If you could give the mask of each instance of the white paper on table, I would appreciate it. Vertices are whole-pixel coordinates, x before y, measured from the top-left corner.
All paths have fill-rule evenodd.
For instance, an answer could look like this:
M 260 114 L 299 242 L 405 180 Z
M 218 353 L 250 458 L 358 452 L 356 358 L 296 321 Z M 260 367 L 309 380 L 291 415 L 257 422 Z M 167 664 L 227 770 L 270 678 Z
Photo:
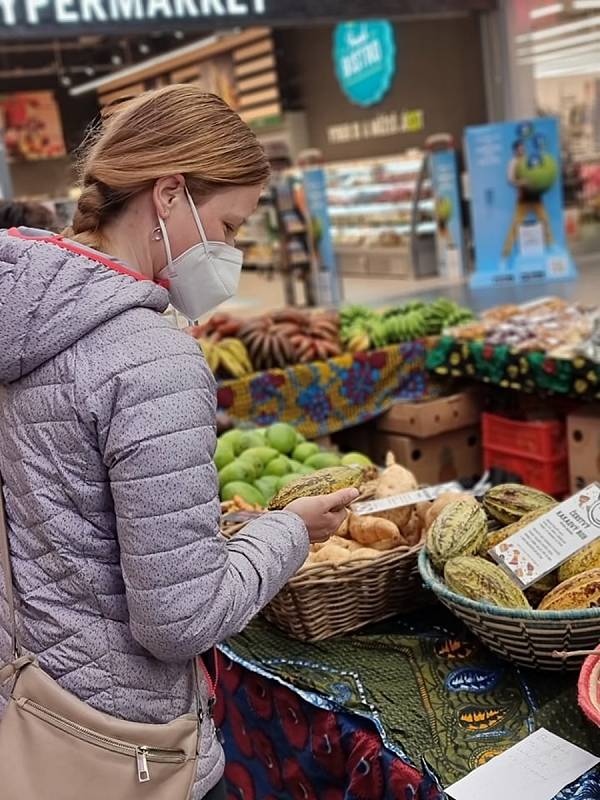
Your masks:
M 529 800 L 551 800 L 564 788 L 600 762 L 599 758 L 543 728 L 541 728 L 520 742 L 475 770 L 445 790 L 448 795 L 455 800 L 500 800 L 527 798 Z

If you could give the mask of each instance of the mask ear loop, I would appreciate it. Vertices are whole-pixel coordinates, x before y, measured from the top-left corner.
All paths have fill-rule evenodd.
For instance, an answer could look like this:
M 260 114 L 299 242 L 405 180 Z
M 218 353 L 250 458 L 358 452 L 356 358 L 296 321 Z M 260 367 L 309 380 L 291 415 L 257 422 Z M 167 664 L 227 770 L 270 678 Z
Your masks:
M 167 259 L 167 266 L 169 267 L 169 271 L 172 275 L 172 262 L 173 262 L 171 249 L 168 235 L 165 222 L 159 215 L 158 220 L 159 224 L 162 234 L 162 238 L 166 253 Z
M 199 215 L 192 197 L 187 185 L 183 186 L 194 218 L 201 236 L 202 242 L 207 255 L 210 256 L 210 252 L 208 247 L 207 238 L 201 221 Z

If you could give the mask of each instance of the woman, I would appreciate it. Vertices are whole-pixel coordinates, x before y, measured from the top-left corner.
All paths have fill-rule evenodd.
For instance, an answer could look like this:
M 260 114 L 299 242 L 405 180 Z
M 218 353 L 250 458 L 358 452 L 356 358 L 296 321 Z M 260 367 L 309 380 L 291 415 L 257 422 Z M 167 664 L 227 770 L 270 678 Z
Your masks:
M 306 559 L 309 542 L 325 540 L 340 524 L 356 490 L 292 502 L 284 512 L 265 514 L 228 543 L 219 533 L 218 477 L 212 459 L 215 446 L 215 383 L 202 355 L 192 338 L 176 330 L 161 316 L 170 300 L 186 317 L 197 317 L 236 292 L 242 256 L 233 246 L 236 232 L 255 207 L 270 170 L 254 134 L 222 101 L 191 86 L 173 86 L 143 95 L 112 116 L 83 161 L 83 189 L 68 239 L 22 228 L 0 235 L 0 383 L 6 386 L 0 410 L 0 467 L 4 480 L 14 584 L 19 601 L 18 626 L 23 645 L 62 686 L 97 709 L 136 722 L 164 723 L 193 708 L 192 659 L 243 627 L 275 595 Z M 198 777 L 192 797 L 222 796 L 223 758 L 209 713 L 214 678 L 205 669 L 202 681 L 203 725 Z M 9 657 L 7 604 L 0 602 L 0 663 Z

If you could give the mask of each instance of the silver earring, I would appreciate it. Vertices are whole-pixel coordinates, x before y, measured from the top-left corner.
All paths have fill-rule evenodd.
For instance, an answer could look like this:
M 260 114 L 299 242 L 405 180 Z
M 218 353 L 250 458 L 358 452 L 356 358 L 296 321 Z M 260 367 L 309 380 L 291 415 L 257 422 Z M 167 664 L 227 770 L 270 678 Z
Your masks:
M 153 229 L 152 234 L 152 239 L 155 241 L 160 241 L 162 238 L 162 231 L 159 225 L 157 227 Z

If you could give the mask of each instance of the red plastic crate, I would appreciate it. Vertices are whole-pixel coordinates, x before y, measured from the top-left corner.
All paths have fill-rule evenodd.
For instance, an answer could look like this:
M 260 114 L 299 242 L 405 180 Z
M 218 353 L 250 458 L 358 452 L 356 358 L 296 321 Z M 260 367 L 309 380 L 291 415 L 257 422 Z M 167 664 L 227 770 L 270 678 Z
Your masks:
M 546 461 L 530 457 L 520 456 L 490 448 L 484 448 L 484 466 L 486 470 L 497 468 L 517 475 L 523 484 L 539 489 L 551 495 L 559 496 L 569 492 L 569 479 L 568 460 L 564 458 L 550 460 Z
M 499 415 L 484 413 L 482 417 L 482 437 L 484 446 L 495 450 L 514 455 L 530 457 L 545 461 L 563 459 L 567 458 L 567 445 L 566 424 L 559 421 L 517 421 Z

